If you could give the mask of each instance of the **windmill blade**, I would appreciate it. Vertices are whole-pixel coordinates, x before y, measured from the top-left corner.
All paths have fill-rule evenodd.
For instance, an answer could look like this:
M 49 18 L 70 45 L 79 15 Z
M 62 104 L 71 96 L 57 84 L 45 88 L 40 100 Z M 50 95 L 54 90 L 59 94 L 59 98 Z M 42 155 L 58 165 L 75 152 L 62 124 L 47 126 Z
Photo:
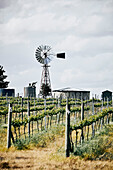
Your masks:
M 47 59 L 48 58 L 44 59 L 44 64 L 47 64 Z
M 44 59 L 41 59 L 41 63 L 44 64 Z
M 36 58 L 40 58 L 40 55 L 36 54 Z
M 39 52 L 43 51 L 43 46 L 39 46 L 38 49 L 41 51 Z
M 40 49 L 36 49 L 37 54 L 38 53 L 41 53 L 41 50 Z
M 49 46 L 47 46 L 47 51 L 48 53 L 51 49 L 51 47 Z
M 47 58 L 49 61 L 50 63 L 51 60 L 48 56 Z
M 38 57 L 35 58 L 39 61 L 40 58 Z
M 44 47 L 44 50 L 48 49 L 47 48 L 46 44 Z
M 44 63 L 44 59 L 41 58 L 40 62 L 43 64 Z
M 35 50 L 41 51 L 41 46 L 40 46 Z
M 38 52 L 35 53 L 36 56 L 40 56 L 42 54 Z
M 39 61 L 41 61 L 41 59 L 43 58 L 39 57 Z
M 41 50 L 44 51 L 44 47 L 45 46 L 41 45 Z
M 36 55 L 41 55 L 41 51 L 37 50 L 36 53 Z
M 40 57 L 38 54 L 36 57 L 39 61 Z
M 41 51 L 41 47 L 40 45 L 37 49 L 40 51 Z

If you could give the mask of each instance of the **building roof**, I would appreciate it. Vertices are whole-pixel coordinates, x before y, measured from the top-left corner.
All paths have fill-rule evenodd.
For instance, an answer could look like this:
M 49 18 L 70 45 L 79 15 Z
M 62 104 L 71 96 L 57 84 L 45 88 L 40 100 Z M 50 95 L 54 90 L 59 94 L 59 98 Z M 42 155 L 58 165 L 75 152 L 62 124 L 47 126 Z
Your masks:
M 86 90 L 81 89 L 77 89 L 68 87 L 64 88 L 55 90 L 52 91 L 55 92 L 91 92 Z
M 107 90 L 106 90 L 101 93 L 103 93 L 107 92 L 112 93 L 111 91 Z

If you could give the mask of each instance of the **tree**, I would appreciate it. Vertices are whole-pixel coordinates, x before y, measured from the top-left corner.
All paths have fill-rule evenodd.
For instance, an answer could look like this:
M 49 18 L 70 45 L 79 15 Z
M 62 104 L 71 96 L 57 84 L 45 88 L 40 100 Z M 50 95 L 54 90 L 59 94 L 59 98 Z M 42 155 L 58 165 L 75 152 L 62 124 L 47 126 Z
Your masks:
M 3 66 L 0 65 L 0 88 L 7 88 L 9 83 L 8 81 L 4 81 L 7 77 L 7 75 L 4 75 L 5 71 L 3 70 Z
M 44 98 L 50 95 L 51 91 L 51 89 L 49 85 L 48 84 L 44 84 L 44 82 L 41 87 L 41 93 Z

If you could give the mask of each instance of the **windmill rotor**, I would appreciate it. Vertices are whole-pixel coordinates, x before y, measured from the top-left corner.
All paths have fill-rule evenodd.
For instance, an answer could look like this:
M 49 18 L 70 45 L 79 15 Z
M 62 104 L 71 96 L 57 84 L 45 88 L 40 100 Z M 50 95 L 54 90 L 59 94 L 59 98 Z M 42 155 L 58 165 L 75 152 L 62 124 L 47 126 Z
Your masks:
M 48 64 L 51 60 L 51 56 L 49 54 L 51 50 L 51 47 L 46 45 L 45 46 L 41 45 L 42 46 L 39 46 L 36 50 L 35 54 L 37 61 L 41 63 L 42 64 Z

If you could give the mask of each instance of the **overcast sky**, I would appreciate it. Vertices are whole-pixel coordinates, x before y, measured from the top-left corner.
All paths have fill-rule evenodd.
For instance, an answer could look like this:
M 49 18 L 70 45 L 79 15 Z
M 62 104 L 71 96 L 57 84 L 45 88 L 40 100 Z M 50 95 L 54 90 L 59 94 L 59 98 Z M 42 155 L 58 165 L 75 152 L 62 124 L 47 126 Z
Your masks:
M 90 90 L 92 94 L 101 94 L 102 91 L 107 90 L 113 91 L 113 0 L 0 0 L 0 63 L 4 68 L 8 77 L 6 79 L 10 81 L 9 88 L 13 88 L 22 95 L 24 92 L 24 88 L 31 82 L 37 81 L 37 94 L 39 91 L 42 68 L 40 62 L 39 64 L 35 57 L 35 50 L 40 45 L 47 45 L 51 46 L 54 53 L 65 52 L 66 54 L 66 60 L 58 59 L 54 57 L 50 64 L 50 74 L 52 89 L 56 89 L 65 87 L 69 87 Z

